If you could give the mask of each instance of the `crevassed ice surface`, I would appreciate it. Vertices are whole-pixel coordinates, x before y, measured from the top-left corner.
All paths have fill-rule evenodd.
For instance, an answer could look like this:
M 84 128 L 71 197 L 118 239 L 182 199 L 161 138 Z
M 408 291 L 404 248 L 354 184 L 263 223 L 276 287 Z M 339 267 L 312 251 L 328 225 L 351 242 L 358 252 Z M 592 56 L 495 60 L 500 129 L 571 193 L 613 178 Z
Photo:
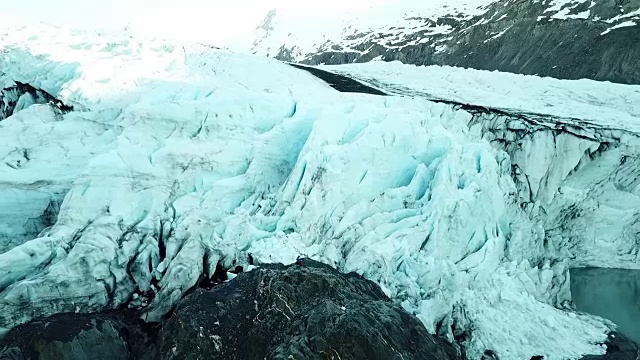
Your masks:
M 565 80 L 437 66 L 421 67 L 394 62 L 385 64 L 372 63 L 326 67 L 331 70 L 371 83 L 390 93 L 406 96 L 417 96 L 438 101 L 446 100 L 471 105 L 476 115 L 469 125 L 481 127 L 484 138 L 497 148 L 509 154 L 521 206 L 533 222 L 540 225 L 543 237 L 533 241 L 534 246 L 520 255 L 535 263 L 532 249 L 542 250 L 542 258 L 567 260 L 570 267 L 613 267 L 636 269 L 640 267 L 638 242 L 640 211 L 640 86 L 616 84 L 589 80 Z
M 234 260 L 245 264 L 249 253 L 260 262 L 293 262 L 299 253 L 334 265 L 344 271 L 356 271 L 377 282 L 396 301 L 418 316 L 431 332 L 464 339 L 471 359 L 490 348 L 507 360 L 542 355 L 549 359 L 574 359 L 589 353 L 605 353 L 602 344 L 613 325 L 599 318 L 556 308 L 569 298 L 567 258 L 548 256 L 541 248 L 545 236 L 542 221 L 523 210 L 509 154 L 490 145 L 478 127 L 470 127 L 471 113 L 419 98 L 385 97 L 338 93 L 310 75 L 269 59 L 237 55 L 200 47 L 96 35 L 42 27 L 4 30 L 0 66 L 2 82 L 21 81 L 50 93 L 78 110 L 63 116 L 48 106 L 35 104 L 0 122 L 0 192 L 0 209 L 11 216 L 0 229 L 2 236 L 15 239 L 27 230 L 23 224 L 45 212 L 54 197 L 64 196 L 55 224 L 32 239 L 4 242 L 0 251 L 0 327 L 4 331 L 33 318 L 68 311 L 86 312 L 117 307 L 130 301 L 135 290 L 148 291 L 157 278 L 157 295 L 146 307 L 145 319 L 159 320 L 202 274 L 211 275 L 218 261 L 229 267 Z M 581 142 L 576 147 L 584 151 L 594 144 Z
M 495 109 L 514 114 L 533 114 L 556 118 L 571 119 L 577 127 L 587 123 L 598 128 L 628 131 L 637 134 L 640 130 L 640 86 L 596 81 L 588 79 L 572 80 L 564 80 L 527 75 L 486 71 L 445 66 L 416 66 L 394 61 L 341 65 L 321 66 L 322 69 L 350 76 L 392 94 L 419 96 L 434 100 L 445 100 Z

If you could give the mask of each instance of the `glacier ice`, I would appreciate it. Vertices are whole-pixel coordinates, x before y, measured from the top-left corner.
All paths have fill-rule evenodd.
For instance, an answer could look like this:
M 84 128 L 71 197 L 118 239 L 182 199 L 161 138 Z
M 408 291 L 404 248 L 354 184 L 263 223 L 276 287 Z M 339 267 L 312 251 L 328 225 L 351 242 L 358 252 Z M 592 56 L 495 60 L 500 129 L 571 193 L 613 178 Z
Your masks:
M 600 128 L 606 133 L 607 130 L 625 130 L 637 134 L 640 129 L 640 85 L 627 85 L 583 79 L 579 80 L 565 80 L 543 77 L 442 66 L 419 66 L 403 64 L 398 61 L 341 65 L 321 66 L 322 69 L 346 75 L 384 89 L 388 93 L 406 96 L 415 96 L 432 100 L 445 100 L 482 107 L 495 109 L 505 113 L 530 115 L 529 117 L 544 123 L 544 117 L 571 119 L 570 123 L 552 121 L 551 127 L 565 125 L 570 132 L 572 128 L 588 125 Z
M 35 105 L 0 122 L 0 132 L 4 138 L 0 145 L 0 156 L 2 167 L 0 171 L 0 197 L 2 204 L 0 208 L 0 253 L 5 251 L 24 241 L 34 238 L 43 230 L 52 225 L 64 197 L 74 181 L 93 157 L 111 147 L 121 130 L 108 124 L 93 120 L 77 114 L 67 114 L 62 122 L 56 108 L 46 105 Z
M 523 255 L 530 261 L 543 257 L 568 260 L 570 266 L 585 266 L 638 268 L 637 220 L 640 213 L 637 206 L 640 193 L 636 168 L 639 151 L 640 86 L 605 83 L 588 80 L 570 81 L 509 74 L 437 66 L 419 67 L 396 62 L 387 64 L 374 63 L 323 67 L 376 85 L 387 92 L 405 96 L 416 96 L 436 101 L 452 100 L 463 104 L 474 115 L 468 126 L 476 127 L 493 146 L 508 153 L 513 167 L 512 176 L 518 189 L 518 202 L 544 235 L 541 242 L 533 242 Z
M 0 122 L 0 178 L 0 211 L 6 212 L 0 235 L 10 239 L 0 250 L 0 327 L 3 331 L 33 318 L 61 312 L 87 312 L 125 305 L 140 293 L 150 294 L 144 317 L 148 322 L 162 318 L 203 273 L 209 277 L 218 265 L 246 264 L 249 253 L 258 261 L 291 263 L 301 254 L 368 277 L 423 321 L 428 330 L 465 343 L 470 358 L 476 358 L 489 348 L 507 360 L 542 355 L 549 359 L 578 358 L 587 353 L 604 353 L 602 345 L 613 325 L 602 319 L 570 310 L 569 266 L 592 265 L 633 267 L 637 260 L 634 227 L 638 189 L 635 171 L 637 136 L 629 130 L 596 125 L 597 116 L 556 127 L 564 114 L 537 115 L 538 122 L 508 113 L 527 112 L 523 107 L 483 113 L 418 97 L 387 97 L 338 93 L 314 77 L 276 61 L 188 45 L 105 38 L 83 33 L 38 32 L 6 30 L 0 75 L 41 88 L 77 110 L 59 115 L 48 105 L 33 105 Z M 41 216 L 55 206 L 56 223 L 46 225 Z M 621 87 L 620 98 L 634 97 L 634 87 Z M 630 104 L 626 117 L 636 117 Z

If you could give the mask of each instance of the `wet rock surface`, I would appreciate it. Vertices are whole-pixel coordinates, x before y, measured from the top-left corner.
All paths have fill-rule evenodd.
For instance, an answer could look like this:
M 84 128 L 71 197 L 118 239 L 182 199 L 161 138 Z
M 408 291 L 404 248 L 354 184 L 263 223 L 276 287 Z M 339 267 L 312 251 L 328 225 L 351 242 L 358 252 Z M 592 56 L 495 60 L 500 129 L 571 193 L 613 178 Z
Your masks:
M 462 359 L 459 350 L 445 340 L 428 334 L 421 322 L 387 297 L 377 285 L 356 274 L 343 274 L 326 265 L 305 259 L 302 265 L 264 265 L 208 290 L 199 287 L 179 302 L 169 319 L 160 324 L 144 324 L 137 320 L 137 313 L 126 311 L 84 315 L 76 314 L 61 314 L 14 328 L 0 343 L 0 359 L 199 359 L 204 357 L 214 359 L 429 359 L 437 360 Z

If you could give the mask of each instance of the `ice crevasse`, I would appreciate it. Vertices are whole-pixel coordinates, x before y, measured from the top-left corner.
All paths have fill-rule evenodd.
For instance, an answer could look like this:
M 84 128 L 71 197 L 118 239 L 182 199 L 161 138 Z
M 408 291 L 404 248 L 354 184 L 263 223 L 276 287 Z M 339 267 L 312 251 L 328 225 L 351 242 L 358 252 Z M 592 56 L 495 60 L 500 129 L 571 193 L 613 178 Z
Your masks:
M 570 299 L 568 281 L 569 256 L 551 256 L 545 243 L 548 218 L 522 204 L 522 182 L 512 176 L 514 161 L 524 163 L 511 148 L 498 149 L 487 138 L 487 126 L 469 126 L 477 117 L 469 111 L 419 98 L 374 96 L 338 93 L 314 77 L 277 61 L 228 53 L 200 46 L 181 46 L 159 41 L 146 42 L 36 27 L 6 32 L 0 63 L 1 80 L 28 83 L 75 107 L 76 111 L 61 115 L 52 106 L 35 104 L 0 121 L 0 212 L 11 214 L 0 223 L 0 239 L 10 239 L 0 245 L 0 329 L 4 331 L 34 318 L 62 312 L 87 312 L 113 308 L 132 302 L 133 294 L 154 289 L 155 296 L 143 305 L 147 321 L 159 320 L 203 274 L 210 276 L 218 265 L 246 264 L 249 253 L 258 261 L 292 263 L 300 253 L 335 266 L 344 271 L 355 271 L 378 283 L 394 299 L 420 318 L 430 332 L 442 334 L 465 345 L 469 358 L 478 358 L 488 348 L 506 359 L 522 359 L 541 354 L 550 359 L 569 359 L 606 351 L 602 344 L 613 325 L 601 319 L 563 308 Z M 596 150 L 595 144 L 577 144 L 575 164 L 567 164 L 566 176 L 575 171 L 584 154 Z M 56 201 L 61 202 L 51 225 L 39 220 Z M 565 239 L 557 228 L 558 243 Z

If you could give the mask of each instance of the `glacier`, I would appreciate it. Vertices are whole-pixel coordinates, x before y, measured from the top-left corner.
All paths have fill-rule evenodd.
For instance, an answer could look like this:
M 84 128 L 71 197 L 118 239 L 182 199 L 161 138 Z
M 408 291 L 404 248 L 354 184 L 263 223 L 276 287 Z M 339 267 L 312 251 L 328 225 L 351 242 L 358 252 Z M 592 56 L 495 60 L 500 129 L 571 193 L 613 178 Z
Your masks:
M 518 188 L 518 202 L 532 220 L 543 227 L 545 235 L 543 241 L 549 256 L 567 259 L 571 267 L 613 267 L 638 269 L 637 221 L 639 200 L 637 162 L 640 149 L 640 86 L 582 80 L 570 81 L 502 73 L 498 79 L 495 72 L 434 66 L 420 67 L 393 62 L 386 65 L 377 63 L 322 67 L 354 78 L 399 96 L 414 96 L 440 102 L 446 99 L 465 104 L 475 117 L 467 125 L 480 127 L 484 137 L 496 148 L 507 152 L 514 168 L 512 176 Z
M 604 354 L 607 335 L 616 326 L 608 321 L 572 309 L 568 268 L 575 266 L 638 267 L 637 226 L 638 210 L 638 87 L 588 82 L 596 97 L 580 95 L 584 81 L 565 81 L 447 68 L 388 67 L 378 64 L 337 67 L 330 69 L 368 82 L 395 96 L 337 93 L 320 79 L 279 61 L 186 44 L 76 31 L 42 25 L 1 30 L 0 82 L 29 84 L 75 109 L 65 114 L 50 104 L 26 104 L 0 122 L 0 214 L 0 334 L 31 319 L 63 312 L 89 312 L 128 306 L 141 307 L 146 321 L 158 321 L 203 276 L 211 276 L 217 266 L 249 265 L 249 254 L 258 262 L 292 263 L 300 254 L 370 278 L 423 322 L 428 330 L 464 345 L 468 358 L 478 358 L 488 349 L 505 359 L 525 359 L 539 354 L 548 359 L 577 359 L 586 354 Z M 420 71 L 438 73 L 444 81 L 419 82 Z M 505 95 L 486 85 L 494 80 L 513 85 Z M 401 88 L 390 79 L 399 76 L 409 89 Z M 532 88 L 541 90 L 535 96 L 526 94 Z

